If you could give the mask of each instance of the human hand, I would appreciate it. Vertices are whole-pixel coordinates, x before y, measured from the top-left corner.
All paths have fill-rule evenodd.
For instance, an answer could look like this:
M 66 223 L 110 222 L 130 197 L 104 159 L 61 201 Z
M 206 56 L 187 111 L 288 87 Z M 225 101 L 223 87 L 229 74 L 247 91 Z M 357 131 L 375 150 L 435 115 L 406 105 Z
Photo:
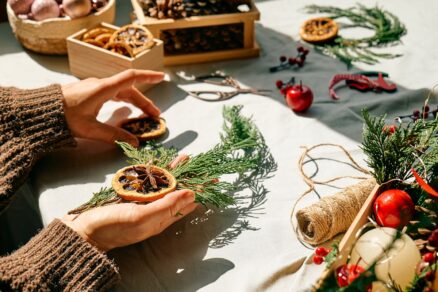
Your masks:
M 75 231 L 84 239 L 102 251 L 107 251 L 117 247 L 121 247 L 142 241 L 152 236 L 160 233 L 169 226 L 194 210 L 198 206 L 194 201 L 194 193 L 189 190 L 179 190 L 168 194 L 161 199 L 148 204 L 124 203 L 109 205 L 92 209 L 78 215 L 67 215 L 62 219 L 63 223 Z
M 99 111 L 105 102 L 109 100 L 124 101 L 132 104 L 139 108 L 147 115 L 152 117 L 156 117 L 160 115 L 160 110 L 155 106 L 153 102 L 143 95 L 139 90 L 133 86 L 137 83 L 158 83 L 162 81 L 165 73 L 145 70 L 138 70 L 130 69 L 110 77 L 101 79 L 91 78 L 62 86 L 64 109 L 66 119 L 70 130 L 75 137 L 93 139 L 109 143 L 113 143 L 116 141 L 124 141 L 134 146 L 138 146 L 139 142 L 136 136 L 121 128 L 115 127 L 99 122 L 96 118 Z
M 102 251 L 107 251 L 117 247 L 121 247 L 142 241 L 152 236 L 160 233 L 169 226 L 194 210 L 198 205 L 194 203 L 195 197 L 193 192 L 189 190 L 179 190 L 168 194 L 162 198 L 158 200 L 148 204 L 124 203 L 104 206 L 93 209 L 77 215 L 66 215 L 62 220 L 65 224 L 75 231 L 84 239 Z M 188 159 L 188 155 L 181 155 L 171 162 L 170 167 L 173 168 L 178 164 Z

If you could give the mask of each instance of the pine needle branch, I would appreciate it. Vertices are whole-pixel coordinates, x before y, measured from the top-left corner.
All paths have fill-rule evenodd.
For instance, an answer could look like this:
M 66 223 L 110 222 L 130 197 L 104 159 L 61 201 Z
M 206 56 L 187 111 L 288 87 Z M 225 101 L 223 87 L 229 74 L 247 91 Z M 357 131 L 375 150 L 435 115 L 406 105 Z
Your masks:
M 308 13 L 323 13 L 328 14 L 328 17 L 334 19 L 345 18 L 350 22 L 342 27 L 345 28 L 360 27 L 375 31 L 372 36 L 354 39 L 350 38 L 345 38 L 340 35 L 336 38 L 332 44 L 328 44 L 320 45 L 322 52 L 337 58 L 349 65 L 355 62 L 360 62 L 372 65 L 378 63 L 380 59 L 389 59 L 399 57 L 399 54 L 385 53 L 378 53 L 369 49 L 374 48 L 385 47 L 391 45 L 395 45 L 401 42 L 401 38 L 408 32 L 406 28 L 395 15 L 378 7 L 368 8 L 364 5 L 358 4 L 357 6 L 344 9 L 332 6 L 327 6 L 311 5 L 304 7 Z
M 404 126 L 400 125 L 392 134 L 385 129 L 385 116 L 379 117 L 371 117 L 365 109 L 363 115 L 365 122 L 365 126 L 363 136 L 362 149 L 368 157 L 367 162 L 372 169 L 372 173 L 378 183 L 381 184 L 390 180 L 397 179 L 401 181 L 408 180 L 411 176 L 411 168 L 417 169 L 422 173 L 426 173 L 433 177 L 438 176 L 438 151 L 436 146 L 438 146 L 438 119 L 427 121 L 420 120 L 408 124 Z
M 137 149 L 126 143 L 122 142 L 117 143 L 129 159 L 129 164 L 145 164 L 149 163 L 166 169 L 177 179 L 177 189 L 189 189 L 195 192 L 197 203 L 208 204 L 221 208 L 234 204 L 233 193 L 241 189 L 243 182 L 235 183 L 219 180 L 222 176 L 231 174 L 251 176 L 255 179 L 266 177 L 276 169 L 276 164 L 266 145 L 262 136 L 251 119 L 241 115 L 242 106 L 233 106 L 231 107 L 224 107 L 223 114 L 224 119 L 223 132 L 220 136 L 221 142 L 209 151 L 193 156 L 188 160 L 178 164 L 176 168 L 170 169 L 169 164 L 178 154 L 175 148 L 166 148 L 159 144 L 153 143 L 147 143 L 142 149 Z M 103 202 L 117 197 L 114 191 L 110 188 L 105 188 L 96 193 L 90 201 L 82 206 L 80 211 L 87 205 L 87 209 L 97 206 Z M 258 168 L 263 165 L 263 169 Z

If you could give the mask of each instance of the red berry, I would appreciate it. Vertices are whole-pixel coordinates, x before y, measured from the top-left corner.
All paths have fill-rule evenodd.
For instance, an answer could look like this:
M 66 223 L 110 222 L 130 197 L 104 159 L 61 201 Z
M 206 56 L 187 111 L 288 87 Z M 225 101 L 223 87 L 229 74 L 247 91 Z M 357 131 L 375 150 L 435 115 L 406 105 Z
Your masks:
M 286 95 L 287 91 L 287 87 L 282 88 L 280 89 L 280 93 L 283 95 Z
M 426 280 L 431 281 L 433 281 L 435 279 L 435 275 L 434 271 L 430 271 L 428 272 L 427 272 L 425 276 Z
M 326 255 L 330 252 L 329 249 L 328 249 L 324 247 L 317 247 L 315 250 L 315 254 L 322 257 L 328 256 Z
M 348 274 L 347 265 L 344 265 L 336 269 L 336 276 L 337 282 L 339 287 L 344 287 L 349 285 L 348 278 Z
M 302 53 L 305 55 L 308 55 L 309 53 L 309 49 L 307 49 L 305 48 Z
M 436 231 L 435 229 L 429 237 L 428 240 L 429 245 L 431 245 L 433 247 L 437 248 L 438 246 L 438 229 L 436 229 Z
M 414 110 L 413 113 L 414 118 L 415 117 L 419 117 L 420 115 L 420 111 L 418 110 Z
M 427 287 L 422 291 L 425 292 L 434 292 L 434 290 L 432 289 L 433 288 Z
M 429 252 L 427 253 L 422 256 L 422 260 L 425 262 L 430 263 L 428 264 L 433 264 L 435 261 L 435 256 L 433 252 Z
M 324 260 L 323 257 L 316 255 L 314 255 L 313 258 L 313 264 L 314 262 L 317 266 L 318 265 L 322 264 Z
M 283 85 L 283 81 L 279 80 L 277 80 L 276 82 L 276 86 L 278 89 L 282 89 L 281 88 Z
M 387 133 L 391 134 L 395 133 L 397 127 L 394 125 L 385 125 L 383 128 L 383 132 L 387 132 Z
M 292 65 L 296 64 L 296 59 L 294 58 L 289 58 L 288 61 L 289 64 Z
M 298 46 L 297 49 L 297 51 L 301 53 L 302 52 L 306 49 L 302 46 Z
M 286 61 L 287 60 L 286 56 L 282 56 L 278 59 L 280 59 L 280 63 L 281 61 L 282 63 Z
M 427 104 L 424 108 L 425 113 L 426 112 L 429 112 L 430 108 Z
M 304 63 L 304 60 L 300 58 L 298 58 L 297 60 L 296 58 L 296 63 L 299 67 L 303 67 Z
M 353 282 L 359 275 L 365 271 L 365 269 L 358 265 L 347 265 L 347 264 L 339 267 L 336 271 L 336 276 L 337 282 L 339 287 L 343 287 L 347 286 Z

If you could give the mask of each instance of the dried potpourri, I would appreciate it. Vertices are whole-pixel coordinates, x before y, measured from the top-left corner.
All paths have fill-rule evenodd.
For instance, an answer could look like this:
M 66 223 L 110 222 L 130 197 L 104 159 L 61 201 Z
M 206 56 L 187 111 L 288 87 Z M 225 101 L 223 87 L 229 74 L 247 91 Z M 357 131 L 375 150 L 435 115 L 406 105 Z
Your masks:
M 124 129 L 130 132 L 136 136 L 141 141 L 145 141 L 157 138 L 165 134 L 166 130 L 166 124 L 163 118 L 159 118 L 141 117 L 139 118 L 133 118 L 122 121 L 120 126 Z
M 111 43 L 123 43 L 129 45 L 132 49 L 134 57 L 135 56 L 144 51 L 154 46 L 154 42 L 153 37 L 151 32 L 143 26 L 139 25 L 131 24 L 122 27 L 113 33 L 109 41 L 111 45 Z
M 117 172 L 112 181 L 112 187 L 119 197 L 125 200 L 141 202 L 148 202 L 156 200 L 173 191 L 176 189 L 176 181 L 173 175 L 163 168 L 152 165 L 139 164 L 126 167 Z
M 108 28 L 100 27 L 92 29 L 85 33 L 82 37 L 82 41 L 108 50 L 121 55 L 132 58 L 155 45 L 153 37 L 149 30 L 142 26 L 133 24 L 124 26 L 117 30 L 113 30 Z

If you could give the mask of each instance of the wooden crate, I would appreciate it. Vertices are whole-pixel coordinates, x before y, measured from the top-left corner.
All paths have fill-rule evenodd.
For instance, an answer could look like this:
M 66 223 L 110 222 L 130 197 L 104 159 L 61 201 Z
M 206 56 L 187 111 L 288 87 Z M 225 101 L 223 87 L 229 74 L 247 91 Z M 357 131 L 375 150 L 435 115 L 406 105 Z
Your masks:
M 163 31 L 177 29 L 185 29 L 226 25 L 239 24 L 243 24 L 243 44 L 242 48 L 236 49 L 183 54 L 170 55 L 165 50 L 164 66 L 174 65 L 189 64 L 215 61 L 231 59 L 238 59 L 243 58 L 258 57 L 260 50 L 255 39 L 255 21 L 260 19 L 260 13 L 252 0 L 250 11 L 243 13 L 235 13 L 206 16 L 196 16 L 179 19 L 164 19 L 160 20 L 145 16 L 141 7 L 137 0 L 131 0 L 134 10 L 135 17 L 139 23 L 146 26 L 156 38 L 159 38 Z
M 73 75 L 81 79 L 91 77 L 103 78 L 108 77 L 128 69 L 143 69 L 161 71 L 163 70 L 163 41 L 154 38 L 155 44 L 152 48 L 141 53 L 133 59 L 81 41 L 83 34 L 89 30 L 84 29 L 67 38 L 67 45 L 70 70 Z M 113 30 L 117 30 L 119 27 L 102 22 L 99 26 Z M 136 87 L 143 91 L 148 89 L 154 85 L 144 84 Z
M 339 244 L 339 251 L 337 261 L 332 264 L 330 269 L 325 269 L 322 275 L 314 287 L 319 288 L 323 281 L 327 278 L 340 266 L 345 264 L 352 249 L 355 242 L 358 231 L 368 222 L 368 218 L 372 213 L 373 203 L 376 198 L 379 194 L 379 185 L 376 185 L 375 187 L 368 197 L 347 231 L 342 238 Z
M 330 269 L 325 269 L 317 282 L 311 291 L 314 291 L 319 288 L 328 277 L 339 267 L 345 264 L 357 238 L 357 235 L 360 229 L 364 227 L 365 224 L 369 222 L 368 218 L 373 214 L 373 203 L 380 193 L 380 186 L 377 184 L 364 203 L 362 207 L 356 216 L 351 225 L 342 238 L 339 244 L 339 251 L 337 259 L 331 266 Z M 433 282 L 433 287 L 438 287 L 438 277 Z M 374 291 L 383 291 L 381 290 L 373 290 Z

